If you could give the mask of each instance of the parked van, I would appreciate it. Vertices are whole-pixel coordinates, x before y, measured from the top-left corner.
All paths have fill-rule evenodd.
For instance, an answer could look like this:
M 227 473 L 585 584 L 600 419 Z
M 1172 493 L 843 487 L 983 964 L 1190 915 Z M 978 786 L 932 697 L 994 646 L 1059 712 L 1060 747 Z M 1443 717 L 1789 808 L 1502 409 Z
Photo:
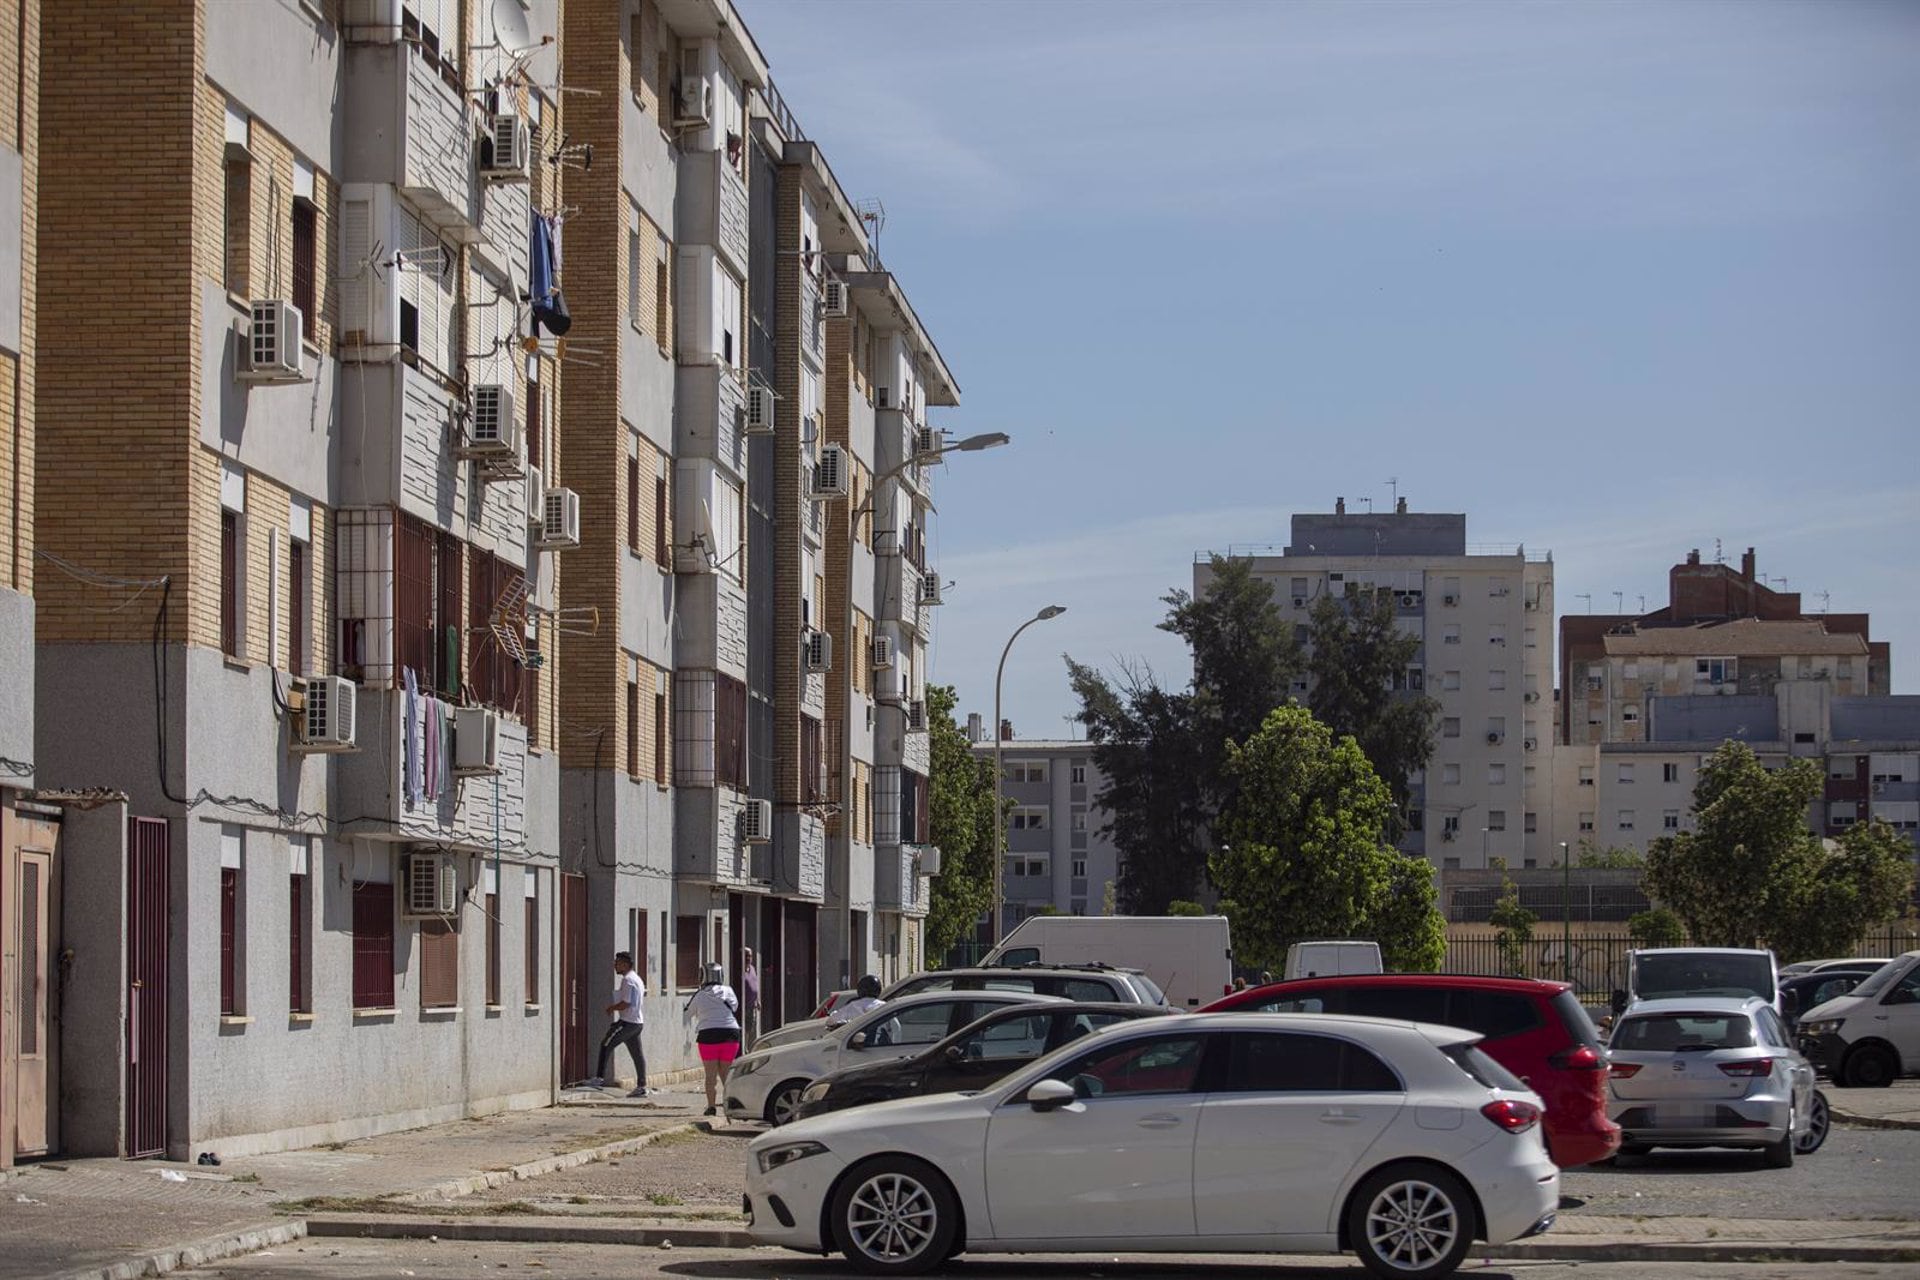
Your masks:
M 1798 1030 L 1802 1051 L 1820 1072 L 1849 1087 L 1885 1087 L 1902 1075 L 1920 1074 L 1920 951 L 1910 951 L 1886 964 L 1847 993 L 1808 1010 L 1800 1019 Z
M 1378 942 L 1347 940 L 1329 940 L 1297 943 L 1289 947 L 1284 976 L 1287 980 L 1309 977 L 1380 974 L 1384 971 L 1382 955 Z
M 1024 919 L 981 963 L 986 966 L 1105 964 L 1117 968 L 1139 969 L 1164 991 L 1168 1005 L 1177 1009 L 1196 1007 L 1232 990 L 1232 956 L 1228 923 L 1224 916 L 1181 917 L 1079 916 L 1043 915 Z
M 1613 1004 L 1616 1015 L 1636 1001 L 1697 996 L 1760 998 L 1781 1012 L 1776 958 L 1771 950 L 1701 947 L 1638 949 L 1628 954 L 1628 987 L 1614 996 Z

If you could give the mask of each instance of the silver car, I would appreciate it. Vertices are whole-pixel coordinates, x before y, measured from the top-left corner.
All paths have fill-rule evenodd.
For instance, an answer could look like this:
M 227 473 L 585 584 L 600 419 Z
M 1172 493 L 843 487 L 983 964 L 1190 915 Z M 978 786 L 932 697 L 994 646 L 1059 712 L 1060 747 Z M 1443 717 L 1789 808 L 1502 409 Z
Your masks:
M 1684 1148 L 1721 1147 L 1763 1150 L 1768 1167 L 1791 1167 L 1797 1144 L 1809 1138 L 1815 1119 L 1814 1071 L 1792 1043 L 1783 1023 L 1768 1001 L 1751 997 L 1686 997 L 1638 1002 L 1628 1009 L 1615 1024 L 1609 1046 L 1610 1115 L 1622 1128 L 1621 1156 L 1640 1155 L 1655 1147 Z

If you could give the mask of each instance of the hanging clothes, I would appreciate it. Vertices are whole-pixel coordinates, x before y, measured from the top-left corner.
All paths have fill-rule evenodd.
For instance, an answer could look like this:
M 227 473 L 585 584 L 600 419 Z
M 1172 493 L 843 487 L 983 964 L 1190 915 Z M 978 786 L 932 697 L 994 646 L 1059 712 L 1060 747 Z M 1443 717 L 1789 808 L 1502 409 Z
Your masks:
M 536 338 L 543 327 L 555 336 L 564 336 L 571 328 L 571 319 L 558 285 L 559 260 L 559 226 L 546 215 L 535 214 L 530 220 L 529 263 L 529 290 L 532 324 Z
M 441 794 L 448 794 L 452 789 L 452 766 L 454 742 L 454 728 L 451 715 L 444 715 L 440 718 L 438 731 L 441 739 L 441 745 L 438 761 L 438 784 Z
M 432 801 L 437 800 L 440 793 L 438 782 L 439 778 L 440 733 L 441 705 L 436 698 L 429 696 L 424 699 L 425 713 L 423 788 L 426 799 Z
M 422 803 L 423 774 L 419 720 L 419 687 L 414 671 L 410 668 L 404 668 L 403 673 L 403 788 L 408 808 L 418 808 Z

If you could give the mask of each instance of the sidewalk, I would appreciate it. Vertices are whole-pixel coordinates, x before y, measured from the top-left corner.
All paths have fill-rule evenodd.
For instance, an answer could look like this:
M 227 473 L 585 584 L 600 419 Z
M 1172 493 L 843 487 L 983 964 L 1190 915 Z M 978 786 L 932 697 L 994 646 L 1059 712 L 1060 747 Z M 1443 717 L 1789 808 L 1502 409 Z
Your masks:
M 58 1160 L 22 1167 L 0 1182 L 0 1278 L 146 1276 L 286 1241 L 304 1232 L 303 1213 L 326 1208 L 357 1209 L 376 1201 L 419 1200 L 427 1204 L 642 1146 L 656 1134 L 685 1126 L 704 1106 L 697 1086 L 680 1085 L 647 1100 L 628 1100 L 614 1092 L 568 1091 L 559 1107 L 468 1120 L 332 1146 L 235 1159 L 215 1169 L 162 1161 Z
M 1826 1080 L 1821 1086 L 1828 1100 L 1830 1111 L 1836 1121 L 1878 1128 L 1920 1130 L 1920 1079 L 1903 1079 L 1886 1088 L 1841 1088 Z

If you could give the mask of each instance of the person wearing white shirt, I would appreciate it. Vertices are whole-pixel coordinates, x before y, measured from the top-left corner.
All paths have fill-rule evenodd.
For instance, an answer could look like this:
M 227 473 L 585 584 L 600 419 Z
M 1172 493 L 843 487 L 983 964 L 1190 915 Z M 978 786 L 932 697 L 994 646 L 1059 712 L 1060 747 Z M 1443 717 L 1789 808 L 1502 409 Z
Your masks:
M 881 985 L 877 975 L 869 974 L 862 977 L 857 984 L 856 997 L 833 1009 L 828 1019 L 828 1027 L 838 1026 L 885 1003 L 880 997 Z
M 644 1024 L 643 1003 L 646 992 L 644 981 L 635 970 L 631 954 L 622 950 L 615 958 L 616 985 L 605 1011 L 614 1018 L 601 1040 L 596 1075 L 586 1082 L 587 1087 L 600 1088 L 605 1086 L 612 1056 L 619 1046 L 626 1045 L 636 1067 L 636 1084 L 629 1097 L 647 1096 L 645 1059 L 642 1043 Z
M 735 992 L 724 981 L 724 971 L 719 963 L 707 965 L 706 980 L 688 1001 L 685 1012 L 694 1019 L 697 1045 L 703 1068 L 706 1103 L 705 1116 L 717 1115 L 716 1092 L 724 1083 L 741 1046 L 740 1002 Z

